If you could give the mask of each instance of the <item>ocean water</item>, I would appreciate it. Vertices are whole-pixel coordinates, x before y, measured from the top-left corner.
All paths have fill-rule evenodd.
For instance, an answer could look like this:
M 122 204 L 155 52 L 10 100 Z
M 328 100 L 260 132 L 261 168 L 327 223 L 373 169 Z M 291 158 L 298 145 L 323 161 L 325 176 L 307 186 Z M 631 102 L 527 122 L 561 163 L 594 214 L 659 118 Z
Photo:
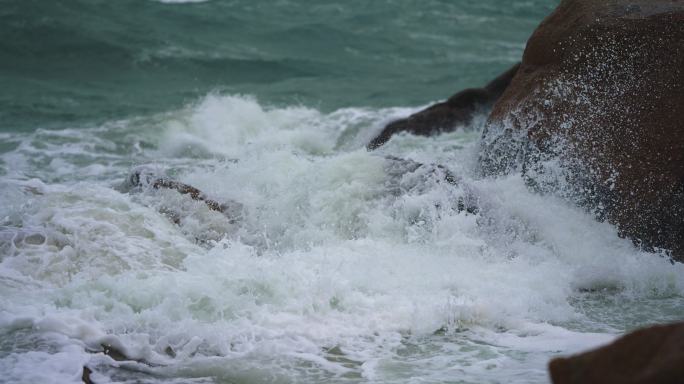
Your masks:
M 408 115 L 463 88 L 482 84 L 520 59 L 527 37 L 557 1 L 359 1 L 333 2 L 218 0 L 20 1 L 2 3 L 0 18 L 0 383 L 80 383 L 85 365 L 96 383 L 546 383 L 548 359 L 600 345 L 635 327 L 684 319 L 684 265 L 670 263 L 664 255 L 644 252 L 618 236 L 615 228 L 558 198 L 529 191 L 518 176 L 483 180 L 476 172 L 477 149 L 484 116 L 452 133 L 430 138 L 399 135 L 378 151 L 367 152 L 364 145 L 390 120 Z M 178 192 L 130 184 L 131 174 L 169 177 L 194 186 L 229 208 L 224 215 Z M 446 169 L 458 180 L 455 185 L 444 181 Z M 465 203 L 478 205 L 476 213 L 459 208 Z

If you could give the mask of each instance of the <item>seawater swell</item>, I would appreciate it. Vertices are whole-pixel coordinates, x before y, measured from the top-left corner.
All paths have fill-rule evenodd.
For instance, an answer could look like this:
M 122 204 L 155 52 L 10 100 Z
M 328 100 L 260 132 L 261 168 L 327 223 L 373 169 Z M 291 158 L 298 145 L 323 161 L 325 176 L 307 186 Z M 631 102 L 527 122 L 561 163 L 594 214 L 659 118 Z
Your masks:
M 255 94 L 262 100 L 284 106 L 299 103 L 328 111 L 351 106 L 383 107 L 420 104 L 447 96 L 455 90 L 484 83 L 495 74 L 519 60 L 525 40 L 540 19 L 554 7 L 554 0 L 514 1 L 507 8 L 492 0 L 478 2 L 408 1 L 316 1 L 236 1 L 164 2 L 149 0 L 92 1 L 82 0 L 47 2 L 35 0 L 5 2 L 0 9 L 0 116 L 3 130 L 25 130 L 82 126 L 176 109 L 212 91 Z
M 468 382 L 546 382 L 545 364 L 551 356 L 597 345 L 616 333 L 646 323 L 672 320 L 681 316 L 684 288 L 684 269 L 656 255 L 638 251 L 608 224 L 595 222 L 590 215 L 556 198 L 531 193 L 520 178 L 478 179 L 473 172 L 482 118 L 466 130 L 431 139 L 400 135 L 376 153 L 366 152 L 363 145 L 389 120 L 412 112 L 408 109 L 349 108 L 326 112 L 300 106 L 284 107 L 263 106 L 252 97 L 212 94 L 177 111 L 106 123 L 84 129 L 56 129 L 2 134 L 6 147 L 1 156 L 0 213 L 0 369 L 3 382 L 76 382 L 85 364 L 94 369 L 93 381 L 226 382 L 405 382 L 417 377 L 434 382 L 461 379 Z M 240 202 L 240 216 L 236 222 L 175 191 L 126 192 L 121 185 L 128 173 L 140 164 L 197 187 L 216 200 Z M 457 186 L 445 182 L 428 164 L 444 164 L 460 180 Z M 479 211 L 474 214 L 458 209 L 459 197 L 477 195 Z M 118 363 L 102 353 L 102 344 L 114 346 L 131 360 Z M 182 214 L 177 226 L 164 213 L 170 207 Z M 412 159 L 426 167 L 404 166 L 394 158 Z

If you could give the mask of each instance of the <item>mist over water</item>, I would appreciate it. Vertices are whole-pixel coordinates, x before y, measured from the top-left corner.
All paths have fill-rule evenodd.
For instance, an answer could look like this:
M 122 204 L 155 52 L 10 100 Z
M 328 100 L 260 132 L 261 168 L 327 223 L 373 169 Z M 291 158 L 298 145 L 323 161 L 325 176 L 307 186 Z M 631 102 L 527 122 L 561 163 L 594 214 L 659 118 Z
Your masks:
M 616 229 L 558 198 L 531 193 L 518 176 L 484 180 L 477 176 L 476 159 L 483 116 L 454 133 L 428 138 L 400 135 L 376 152 L 366 152 L 365 145 L 383 126 L 463 87 L 479 85 L 520 58 L 528 33 L 555 4 L 551 2 L 472 3 L 444 2 L 303 3 L 288 1 L 270 3 L 214 0 L 203 2 L 138 2 L 134 13 L 130 2 L 76 2 L 48 5 L 17 1 L 2 10 L 2 28 L 21 38 L 1 43 L 14 62 L 1 60 L 0 114 L 0 383 L 80 383 L 84 365 L 90 368 L 95 383 L 430 382 L 501 383 L 548 383 L 546 364 L 551 357 L 601 345 L 624 331 L 646 324 L 674 321 L 684 317 L 684 266 L 671 264 L 663 255 L 643 252 L 617 236 Z M 127 180 L 133 171 L 168 176 L 199 188 L 212 199 L 231 207 L 223 214 L 174 191 L 131 185 Z M 124 362 L 103 353 L 105 344 L 127 356 Z M 27 31 L 40 31 L 37 24 L 53 30 L 32 41 Z M 474 198 L 479 210 L 473 213 L 459 207 Z M 444 181 L 447 170 L 458 180 L 456 185 Z M 73 66 L 88 61 L 91 72 Z M 72 105 L 60 92 L 72 93 Z

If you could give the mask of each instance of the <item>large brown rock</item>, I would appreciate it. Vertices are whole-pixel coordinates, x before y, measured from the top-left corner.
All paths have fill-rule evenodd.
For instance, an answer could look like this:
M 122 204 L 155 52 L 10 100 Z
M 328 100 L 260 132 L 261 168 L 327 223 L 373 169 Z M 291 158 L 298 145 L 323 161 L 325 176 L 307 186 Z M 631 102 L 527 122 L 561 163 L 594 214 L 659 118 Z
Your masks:
M 528 184 L 539 191 L 558 193 L 594 211 L 598 218 L 616 224 L 621 234 L 649 250 L 660 248 L 670 250 L 676 259 L 684 260 L 684 0 L 562 0 L 557 9 L 541 23 L 528 42 L 519 71 L 492 110 L 483 135 L 480 163 L 484 175 L 498 175 L 521 171 Z
M 385 143 L 394 135 L 401 132 L 407 132 L 415 135 L 428 136 L 452 131 L 460 125 L 465 125 L 471 122 L 476 114 L 491 107 L 502 94 L 519 68 L 519 64 L 516 64 L 483 87 L 466 89 L 455 94 L 445 101 L 435 104 L 408 117 L 391 122 L 374 138 L 366 145 L 369 150 L 376 149 Z
M 622 337 L 607 346 L 588 352 L 567 358 L 558 358 L 551 361 L 549 367 L 551 378 L 554 384 L 680 384 L 684 382 L 684 323 L 662 326 L 656 326 L 639 330 Z

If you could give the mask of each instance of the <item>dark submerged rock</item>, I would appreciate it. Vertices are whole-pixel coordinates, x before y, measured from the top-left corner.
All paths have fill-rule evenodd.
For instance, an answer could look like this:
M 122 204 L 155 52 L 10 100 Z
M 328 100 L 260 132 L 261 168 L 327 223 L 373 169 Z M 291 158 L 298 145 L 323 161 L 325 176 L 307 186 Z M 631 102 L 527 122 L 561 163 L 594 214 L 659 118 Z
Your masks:
M 209 209 L 223 214 L 228 220 L 229 224 L 234 224 L 241 219 L 243 207 L 242 204 L 232 201 L 221 203 L 208 197 L 204 192 L 190 185 L 180 182 L 169 177 L 152 167 L 148 166 L 138 166 L 132 170 L 124 182 L 117 189 L 122 192 L 148 192 L 154 190 L 173 190 L 183 195 L 187 195 L 193 200 L 203 202 Z M 183 217 L 183 213 L 174 207 L 162 206 L 158 210 L 176 224 L 181 224 Z
M 502 94 L 517 71 L 519 64 L 517 64 L 493 80 L 483 88 L 473 88 L 464 90 L 452 96 L 444 102 L 435 104 L 404 119 L 397 120 L 390 123 L 366 146 L 370 151 L 384 145 L 395 133 L 406 132 L 416 135 L 429 136 L 441 133 L 453 131 L 458 126 L 470 123 L 477 112 L 490 107 Z
M 226 208 L 225 206 L 209 198 L 200 190 L 190 185 L 162 176 L 157 175 L 156 173 L 145 167 L 138 167 L 132 171 L 128 178 L 128 188 L 141 188 L 150 187 L 153 189 L 168 189 L 175 190 L 181 194 L 188 194 L 193 200 L 205 202 L 209 209 L 223 213 Z
M 164 365 L 147 361 L 143 359 L 137 359 L 127 355 L 123 350 L 123 346 L 119 345 L 115 346 L 116 343 L 105 342 L 100 344 L 98 349 L 86 350 L 91 353 L 101 353 L 109 357 L 116 362 L 125 364 L 128 363 L 142 364 L 149 367 L 159 367 Z M 81 379 L 84 384 L 94 384 L 91 376 L 94 371 L 87 366 L 84 365 Z M 175 351 L 168 345 L 164 352 L 172 358 L 176 357 Z M 118 368 L 126 368 L 126 365 L 114 365 Z
M 598 349 L 567 358 L 558 358 L 551 361 L 549 367 L 551 378 L 554 384 L 653 384 L 678 384 L 684 382 L 684 323 L 656 326 L 639 330 L 622 337 L 611 344 Z
M 414 161 L 410 159 L 405 159 L 392 156 L 385 156 L 386 161 L 385 172 L 389 176 L 389 180 L 386 184 L 387 189 L 393 196 L 400 196 L 407 192 L 407 189 L 428 185 L 430 179 L 435 180 L 439 183 L 445 182 L 451 186 L 458 187 L 456 186 L 464 187 L 462 180 L 446 167 L 439 164 L 425 164 Z M 455 201 L 454 208 L 457 212 L 465 212 L 467 214 L 478 214 L 480 211 L 479 202 L 479 198 L 472 193 L 466 186 L 465 189 L 465 194 L 461 196 Z M 413 173 L 417 173 L 421 175 L 414 185 L 401 185 L 401 181 L 404 176 Z
M 102 351 L 103 353 L 111 358 L 116 361 L 124 361 L 135 360 L 131 358 L 130 358 L 117 348 L 110 344 L 104 343 L 102 345 L 101 343 Z
M 161 178 L 153 181 L 151 185 L 155 189 L 170 189 L 175 190 L 181 194 L 187 194 L 194 200 L 201 201 L 205 203 L 210 210 L 217 211 L 223 213 L 225 208 L 219 203 L 206 197 L 200 190 L 192 186 L 170 179 Z
M 94 383 L 91 379 L 92 370 L 90 369 L 86 366 L 83 367 L 82 376 L 82 382 L 85 384 L 94 384 Z
M 556 10 L 541 23 L 528 42 L 520 69 L 494 107 L 484 130 L 480 160 L 483 176 L 494 176 L 519 171 L 530 186 L 539 191 L 557 193 L 593 211 L 600 220 L 607 220 L 617 226 L 621 235 L 628 237 L 647 250 L 668 249 L 676 260 L 684 261 L 684 125 L 681 120 L 684 109 L 684 2 L 667 0 L 563 0 Z

